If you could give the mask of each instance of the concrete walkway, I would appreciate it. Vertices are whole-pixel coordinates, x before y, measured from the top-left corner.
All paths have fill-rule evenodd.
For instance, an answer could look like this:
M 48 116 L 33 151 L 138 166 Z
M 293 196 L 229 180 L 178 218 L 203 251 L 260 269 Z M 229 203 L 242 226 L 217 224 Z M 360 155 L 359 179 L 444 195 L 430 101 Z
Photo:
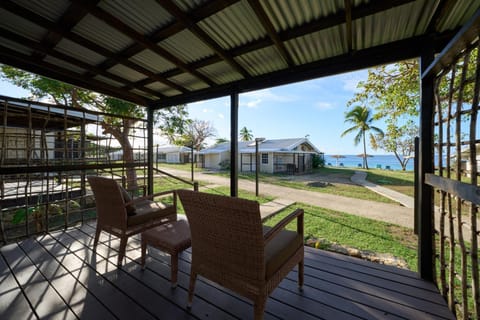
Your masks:
M 324 208 L 356 215 L 390 223 L 414 229 L 413 228 L 413 209 L 404 207 L 398 204 L 391 204 L 359 199 L 312 191 L 295 189 L 266 183 L 259 183 L 259 188 L 260 194 L 272 196 L 276 197 L 275 201 L 300 202 Z M 204 182 L 208 184 L 229 186 L 230 182 L 229 178 L 223 177 L 207 173 L 195 172 L 195 180 Z M 239 188 L 255 193 L 255 184 L 253 181 L 239 180 Z M 168 172 L 174 175 L 188 179 L 190 178 L 190 172 L 168 168 Z
M 366 187 L 372 191 L 392 200 L 398 202 L 404 206 L 413 209 L 414 207 L 414 198 L 393 190 L 385 187 L 380 186 L 368 181 L 366 181 L 367 173 L 362 171 L 356 171 L 354 175 L 350 178 L 353 183 Z

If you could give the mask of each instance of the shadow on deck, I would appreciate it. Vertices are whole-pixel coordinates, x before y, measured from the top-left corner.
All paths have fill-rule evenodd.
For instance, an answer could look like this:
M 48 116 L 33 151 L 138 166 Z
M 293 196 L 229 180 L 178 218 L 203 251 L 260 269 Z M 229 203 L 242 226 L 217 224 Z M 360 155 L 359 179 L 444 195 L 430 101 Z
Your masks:
M 117 269 L 115 265 L 119 240 L 103 232 L 95 255 L 92 251 L 94 225 L 86 225 L 52 233 L 5 246 L 0 249 L 0 319 L 34 319 L 38 318 L 87 319 L 252 319 L 253 308 L 250 302 L 200 277 L 197 281 L 194 301 L 190 313 L 186 308 L 191 254 L 188 250 L 180 255 L 179 268 L 179 286 L 174 291 L 170 287 L 170 259 L 161 252 L 151 248 L 145 272 L 139 267 L 140 243 L 138 238 L 131 238 L 128 243 L 126 260 L 122 269 Z M 303 293 L 297 290 L 296 270 L 292 271 L 268 299 L 264 319 L 454 319 L 434 285 L 419 279 L 416 273 L 341 255 L 305 247 L 305 284 Z

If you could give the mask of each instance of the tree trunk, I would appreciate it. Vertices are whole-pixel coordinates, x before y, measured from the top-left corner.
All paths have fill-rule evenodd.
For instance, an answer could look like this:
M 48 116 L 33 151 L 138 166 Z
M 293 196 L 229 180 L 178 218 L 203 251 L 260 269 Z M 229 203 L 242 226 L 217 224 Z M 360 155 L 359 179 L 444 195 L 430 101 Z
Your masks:
M 104 133 L 108 133 L 112 134 L 121 145 L 123 154 L 123 158 L 126 164 L 133 163 L 134 159 L 133 149 L 128 138 L 129 130 L 134 123 L 132 120 L 124 119 L 123 122 L 123 127 L 119 127 L 113 126 L 107 123 L 102 123 L 102 127 L 104 128 Z M 126 178 L 127 182 L 126 187 L 129 188 L 134 188 L 138 186 L 137 177 L 135 168 L 128 167 L 126 170 Z
M 366 144 L 365 131 L 363 131 L 363 146 L 364 152 L 363 156 L 364 162 L 363 161 L 364 165 L 364 168 L 368 170 L 369 169 L 368 166 L 367 157 L 366 148 Z

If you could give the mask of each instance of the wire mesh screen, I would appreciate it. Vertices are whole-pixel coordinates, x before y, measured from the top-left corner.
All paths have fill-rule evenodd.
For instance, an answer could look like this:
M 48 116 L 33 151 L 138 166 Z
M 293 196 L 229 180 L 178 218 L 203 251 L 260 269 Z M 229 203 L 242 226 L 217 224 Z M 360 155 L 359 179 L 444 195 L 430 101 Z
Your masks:
M 6 241 L 72 225 L 96 217 L 94 200 L 86 179 L 87 175 L 102 175 L 115 178 L 126 187 L 144 193 L 139 186 L 146 185 L 147 123 L 144 119 L 129 118 L 82 109 L 74 109 L 59 105 L 39 103 L 0 96 L 0 214 L 1 240 Z
M 480 194 L 478 187 L 478 167 L 480 146 L 478 136 L 479 127 L 477 121 L 480 81 L 478 46 L 478 40 L 465 50 L 452 65 L 445 67 L 443 72 L 437 77 L 435 84 L 435 113 L 434 117 L 435 163 L 435 173 L 427 177 L 427 182 L 435 187 L 436 229 L 437 280 L 441 292 L 448 302 L 450 309 L 460 318 L 480 319 L 479 306 L 478 233 L 478 209 Z

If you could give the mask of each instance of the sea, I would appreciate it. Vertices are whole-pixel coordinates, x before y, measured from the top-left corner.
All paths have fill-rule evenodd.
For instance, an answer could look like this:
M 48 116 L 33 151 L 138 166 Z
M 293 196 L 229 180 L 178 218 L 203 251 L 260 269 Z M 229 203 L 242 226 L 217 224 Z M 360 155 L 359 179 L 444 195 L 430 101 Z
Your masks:
M 367 157 L 368 167 L 372 169 L 378 168 L 379 169 L 402 170 L 400 163 L 394 155 L 372 155 Z M 363 158 L 357 155 L 342 155 L 343 158 L 338 159 L 333 156 L 337 155 L 325 155 L 325 165 L 331 167 L 341 167 L 356 168 L 361 167 L 363 162 Z M 412 157 L 408 162 L 406 168 L 407 171 L 414 171 L 414 160 Z

